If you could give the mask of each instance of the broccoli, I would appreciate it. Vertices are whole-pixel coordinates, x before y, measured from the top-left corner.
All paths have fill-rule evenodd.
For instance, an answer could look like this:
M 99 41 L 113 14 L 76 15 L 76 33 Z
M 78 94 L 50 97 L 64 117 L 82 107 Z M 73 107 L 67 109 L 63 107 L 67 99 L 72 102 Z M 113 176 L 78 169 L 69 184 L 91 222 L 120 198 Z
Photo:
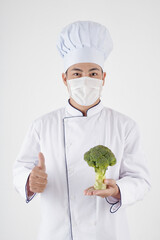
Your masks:
M 96 175 L 94 187 L 96 189 L 106 189 L 106 185 L 103 182 L 104 178 L 105 180 L 105 175 L 106 171 L 108 168 L 108 166 L 112 166 L 116 164 L 116 160 L 115 156 L 111 150 L 105 146 L 101 145 L 98 145 L 92 148 L 84 154 L 84 159 L 88 164 L 89 166 L 94 167 Z

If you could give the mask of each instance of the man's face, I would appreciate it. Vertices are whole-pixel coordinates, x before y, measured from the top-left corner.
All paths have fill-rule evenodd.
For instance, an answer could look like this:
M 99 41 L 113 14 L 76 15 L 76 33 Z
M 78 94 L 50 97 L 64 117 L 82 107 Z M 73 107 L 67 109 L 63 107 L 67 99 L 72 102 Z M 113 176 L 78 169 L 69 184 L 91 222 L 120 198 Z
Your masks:
M 94 63 L 79 63 L 71 66 L 67 69 L 67 73 L 62 73 L 62 76 L 64 84 L 67 86 L 67 80 L 74 79 L 74 78 L 78 78 L 86 76 L 93 78 L 95 78 L 103 80 L 103 85 L 104 85 L 106 73 L 104 71 L 102 74 L 102 68 L 98 65 Z

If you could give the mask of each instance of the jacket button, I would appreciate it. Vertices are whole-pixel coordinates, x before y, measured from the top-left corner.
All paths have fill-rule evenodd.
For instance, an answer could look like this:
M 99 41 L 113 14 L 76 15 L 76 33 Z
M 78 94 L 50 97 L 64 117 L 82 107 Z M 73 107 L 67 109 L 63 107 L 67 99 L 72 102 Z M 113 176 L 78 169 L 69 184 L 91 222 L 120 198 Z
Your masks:
M 73 168 L 69 168 L 68 171 L 69 174 L 73 174 L 74 173 L 74 169 Z
M 73 195 L 72 196 L 71 194 L 70 199 L 72 202 L 75 198 L 75 196 Z
M 67 142 L 66 145 L 67 149 L 68 148 L 73 144 L 71 142 Z

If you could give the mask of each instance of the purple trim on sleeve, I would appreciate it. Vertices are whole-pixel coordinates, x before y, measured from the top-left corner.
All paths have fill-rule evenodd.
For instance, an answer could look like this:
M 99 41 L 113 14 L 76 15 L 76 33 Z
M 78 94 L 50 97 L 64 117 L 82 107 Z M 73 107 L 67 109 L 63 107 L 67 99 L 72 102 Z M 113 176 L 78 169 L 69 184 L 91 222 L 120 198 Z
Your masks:
M 26 199 L 26 203 L 29 203 L 37 193 L 35 193 L 30 197 L 28 197 L 27 193 L 27 181 L 25 186 Z M 28 182 L 29 175 L 27 179 Z

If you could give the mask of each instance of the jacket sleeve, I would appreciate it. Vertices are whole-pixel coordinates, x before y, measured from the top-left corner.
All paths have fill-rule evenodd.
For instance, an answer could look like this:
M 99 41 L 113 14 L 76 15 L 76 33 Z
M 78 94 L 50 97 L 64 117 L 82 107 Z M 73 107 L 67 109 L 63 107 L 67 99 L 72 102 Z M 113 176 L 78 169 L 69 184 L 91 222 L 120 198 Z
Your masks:
M 17 156 L 16 160 L 13 165 L 13 184 L 16 191 L 21 194 L 22 197 L 25 198 L 27 204 L 35 195 L 36 197 L 37 193 L 35 193 L 30 197 L 28 197 L 27 188 L 27 181 L 32 170 L 38 163 L 38 155 L 40 151 L 40 140 L 39 135 L 36 129 L 35 128 L 35 121 L 33 121 L 30 125 L 28 129 L 27 133 L 24 139 L 19 153 Z
M 143 199 L 145 195 L 151 188 L 150 176 L 147 164 L 147 157 L 143 150 L 140 130 L 138 125 L 135 121 L 133 125 L 129 130 L 126 131 L 125 135 L 125 139 L 124 150 L 121 164 L 120 169 L 120 174 L 119 178 L 116 182 L 116 183 L 119 188 L 121 197 L 119 201 L 116 199 L 112 197 L 107 197 L 106 200 L 107 201 L 112 205 L 110 209 L 112 213 L 116 212 L 121 206 L 123 207 L 134 204 L 135 202 Z

